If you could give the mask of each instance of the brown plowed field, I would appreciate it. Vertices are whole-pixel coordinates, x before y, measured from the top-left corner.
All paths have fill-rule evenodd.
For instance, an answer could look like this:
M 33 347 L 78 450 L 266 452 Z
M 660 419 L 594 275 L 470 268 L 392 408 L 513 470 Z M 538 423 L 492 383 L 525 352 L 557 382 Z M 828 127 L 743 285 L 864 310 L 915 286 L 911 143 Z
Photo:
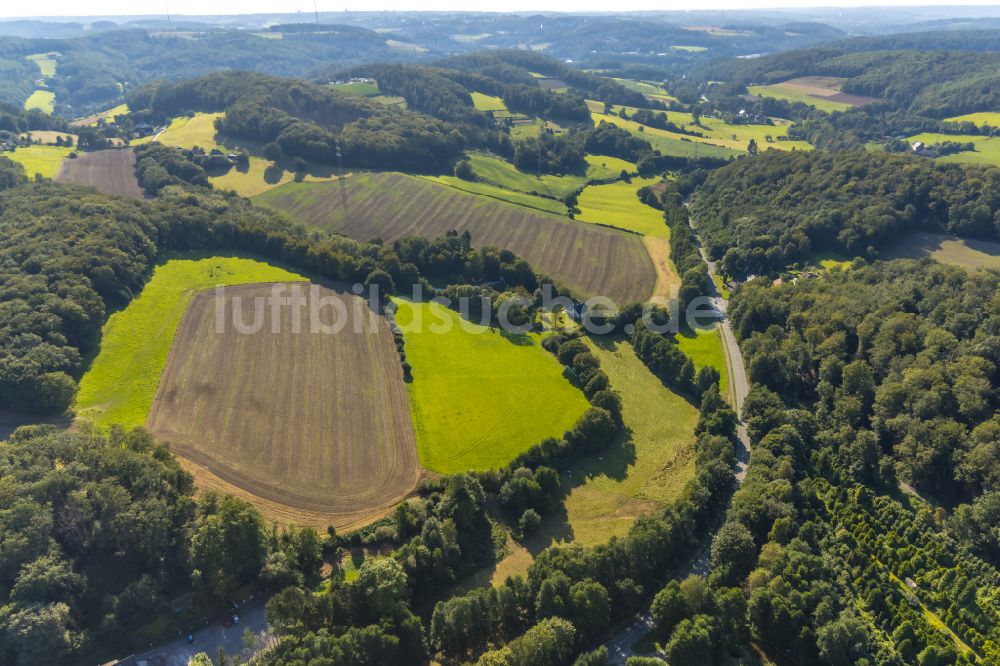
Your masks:
M 508 249 L 529 261 L 535 269 L 569 287 L 579 296 L 605 295 L 620 304 L 648 299 L 654 290 L 658 275 L 640 236 L 552 215 L 485 197 L 466 193 L 422 179 L 397 173 L 357 174 L 342 181 L 289 183 L 254 197 L 254 202 L 288 214 L 294 220 L 363 241 L 378 237 L 388 242 L 410 234 L 436 238 L 451 230 L 470 231 L 475 246 L 494 245 Z
M 347 305 L 347 325 L 337 333 L 310 332 L 308 307 L 301 310 L 301 332 L 294 332 L 291 306 L 280 308 L 280 329 L 272 330 L 271 284 L 230 287 L 225 290 L 226 326 L 217 334 L 215 290 L 196 294 L 179 327 L 146 425 L 157 438 L 168 441 L 202 488 L 224 490 L 250 499 L 272 520 L 319 526 L 354 527 L 382 514 L 414 488 L 420 474 L 407 392 L 394 339 L 383 317 L 373 317 L 363 300 L 350 294 L 321 287 L 319 297 L 336 297 Z M 244 322 L 253 322 L 254 302 L 258 298 L 264 324 L 258 333 L 241 333 L 232 325 L 233 298 L 242 298 Z M 329 306 L 320 315 L 326 324 L 336 319 Z M 302 294 L 310 301 L 316 296 L 306 287 Z
M 57 181 L 73 183 L 93 187 L 106 194 L 138 199 L 144 198 L 144 194 L 136 179 L 134 171 L 135 155 L 132 149 L 109 149 L 90 152 L 81 152 L 77 158 L 64 160 L 56 177 Z

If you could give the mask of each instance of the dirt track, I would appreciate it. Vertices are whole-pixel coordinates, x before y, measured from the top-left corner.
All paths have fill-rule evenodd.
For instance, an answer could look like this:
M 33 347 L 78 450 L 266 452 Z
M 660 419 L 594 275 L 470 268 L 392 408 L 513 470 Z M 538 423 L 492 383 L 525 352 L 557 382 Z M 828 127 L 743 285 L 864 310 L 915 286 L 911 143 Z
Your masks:
M 146 425 L 157 438 L 168 441 L 201 488 L 232 492 L 256 503 L 269 519 L 323 527 L 329 523 L 340 528 L 359 525 L 383 514 L 416 486 L 419 474 L 409 401 L 393 337 L 383 317 L 369 320 L 370 312 L 359 297 L 322 288 L 319 297 L 337 296 L 348 306 L 348 324 L 338 334 L 310 333 L 308 308 L 302 308 L 302 332 L 292 332 L 292 307 L 281 308 L 279 332 L 272 332 L 270 302 L 261 300 L 264 326 L 256 333 L 240 333 L 232 323 L 233 297 L 240 296 L 244 307 L 243 321 L 253 322 L 254 300 L 271 295 L 271 285 L 248 285 L 226 289 L 227 325 L 222 333 L 216 333 L 216 306 L 214 290 L 196 295 L 180 325 Z M 323 311 L 323 322 L 333 321 L 330 307 Z M 361 333 L 353 325 L 358 319 L 365 321 Z M 306 286 L 302 296 L 313 299 Z
M 144 198 L 144 194 L 137 181 L 134 173 L 135 157 L 134 150 L 130 149 L 111 149 L 88 152 L 81 152 L 77 158 L 64 160 L 55 180 L 62 182 L 67 182 L 93 187 L 106 194 L 138 199 Z

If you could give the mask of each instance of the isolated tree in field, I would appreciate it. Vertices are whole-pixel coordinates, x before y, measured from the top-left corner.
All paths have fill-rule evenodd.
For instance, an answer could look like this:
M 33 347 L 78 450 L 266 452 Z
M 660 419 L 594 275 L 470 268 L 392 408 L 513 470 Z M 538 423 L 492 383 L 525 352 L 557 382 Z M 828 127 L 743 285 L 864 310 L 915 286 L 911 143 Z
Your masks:
M 283 152 L 281 146 L 275 142 L 268 142 L 262 148 L 262 152 L 265 159 L 277 163 L 283 156 Z
M 748 154 L 753 155 L 757 155 L 759 151 L 758 145 L 755 139 L 751 138 L 748 144 L 747 149 Z
M 456 164 L 454 171 L 455 176 L 463 180 L 469 181 L 473 181 L 477 178 L 469 160 L 459 160 Z

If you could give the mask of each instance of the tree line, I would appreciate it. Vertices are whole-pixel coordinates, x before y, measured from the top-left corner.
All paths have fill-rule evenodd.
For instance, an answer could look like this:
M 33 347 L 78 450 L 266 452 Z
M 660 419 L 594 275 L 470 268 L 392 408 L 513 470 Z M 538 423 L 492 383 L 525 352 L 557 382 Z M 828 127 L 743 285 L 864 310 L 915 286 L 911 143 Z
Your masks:
M 722 271 L 732 276 L 779 272 L 790 264 L 807 261 L 812 253 L 833 251 L 853 256 L 878 257 L 878 251 L 907 231 L 922 230 L 990 240 L 1000 239 L 1000 198 L 997 194 L 1000 170 L 988 166 L 938 165 L 915 157 L 859 150 L 830 153 L 823 151 L 795 152 L 768 151 L 756 157 L 741 159 L 709 174 L 691 200 L 691 211 L 711 259 L 719 261 Z

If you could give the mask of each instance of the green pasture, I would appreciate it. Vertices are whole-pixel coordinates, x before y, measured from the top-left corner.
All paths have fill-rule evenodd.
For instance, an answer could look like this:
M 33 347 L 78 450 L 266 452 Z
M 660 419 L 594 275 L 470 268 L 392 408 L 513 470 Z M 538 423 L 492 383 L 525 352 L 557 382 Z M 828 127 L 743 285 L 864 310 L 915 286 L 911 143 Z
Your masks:
M 824 98 L 820 96 L 812 95 L 802 90 L 785 86 L 780 84 L 750 86 L 748 90 L 750 94 L 760 97 L 766 97 L 793 102 L 800 102 L 826 112 L 843 111 L 850 109 L 853 105 Z
M 955 153 L 937 158 L 937 161 L 945 163 L 987 164 L 1000 166 L 1000 137 L 988 137 L 980 135 L 971 135 L 928 133 L 923 133 L 911 137 L 907 140 L 911 143 L 919 141 L 928 145 L 942 143 L 948 141 L 963 143 L 972 142 L 976 150 Z
M 668 237 L 669 231 L 664 221 L 663 212 L 641 202 L 636 193 L 641 187 L 659 182 L 656 178 L 645 179 L 633 176 L 629 181 L 620 180 L 613 183 L 587 186 L 579 196 L 578 205 L 580 212 L 575 216 L 577 220 L 594 223 L 599 223 L 638 232 L 644 235 Z
M 707 367 L 715 368 L 720 374 L 720 393 L 724 396 L 728 396 L 728 374 L 721 334 L 716 326 L 687 329 L 676 334 L 675 338 L 679 349 L 692 360 L 696 368 Z
M 74 149 L 70 147 L 43 145 L 34 144 L 26 147 L 18 147 L 14 152 L 4 152 L 3 156 L 21 164 L 29 178 L 33 178 L 37 173 L 46 178 L 54 178 L 59 171 L 61 164 Z
M 53 113 L 55 106 L 55 93 L 47 90 L 36 90 L 24 101 L 24 109 L 27 110 L 37 109 L 49 114 Z
M 953 117 L 945 119 L 945 122 L 972 122 L 978 126 L 987 125 L 994 127 L 1000 127 L 1000 112 L 977 112 Z
M 414 303 L 398 299 L 397 321 L 404 332 L 407 359 L 412 366 L 413 379 L 409 388 L 420 462 L 425 468 L 444 474 L 500 467 L 546 437 L 559 437 L 573 426 L 590 405 L 582 393 L 567 380 L 557 359 L 542 348 L 538 334 L 512 336 L 463 320 L 457 313 L 437 303 Z

